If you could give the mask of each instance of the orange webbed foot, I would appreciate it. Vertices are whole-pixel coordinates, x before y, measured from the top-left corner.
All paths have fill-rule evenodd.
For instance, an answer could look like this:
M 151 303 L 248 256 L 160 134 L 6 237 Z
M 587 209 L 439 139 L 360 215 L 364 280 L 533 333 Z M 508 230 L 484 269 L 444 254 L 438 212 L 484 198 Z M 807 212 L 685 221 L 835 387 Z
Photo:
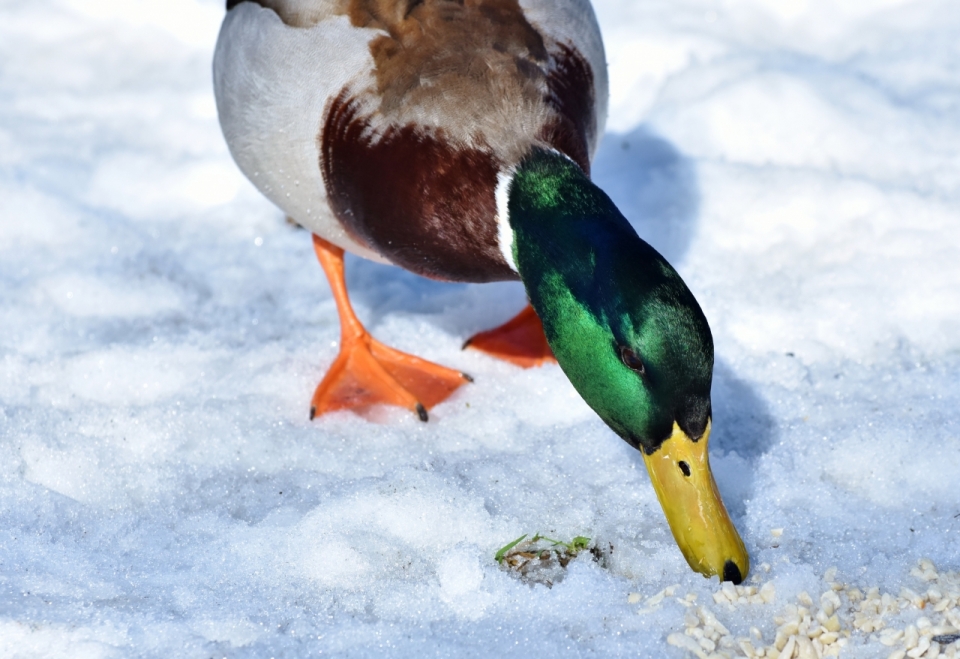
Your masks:
M 337 358 L 316 390 L 311 403 L 310 418 L 341 409 L 359 408 L 377 404 L 385 404 L 403 407 L 415 412 L 423 422 L 428 420 L 428 410 L 451 395 L 460 386 L 472 380 L 468 375 L 391 348 L 365 333 L 344 343 Z
M 368 333 L 354 313 L 347 294 L 344 274 L 342 249 L 314 235 L 313 239 L 316 254 L 329 280 L 340 318 L 341 330 L 341 346 L 338 356 L 317 388 L 311 401 L 310 418 L 337 410 L 359 408 L 377 404 L 395 405 L 409 409 L 417 414 L 422 421 L 428 421 L 428 409 L 449 397 L 460 385 L 473 380 L 467 375 L 386 346 L 375 339 Z
M 556 361 L 544 334 L 542 323 L 533 308 L 528 304 L 519 314 L 501 326 L 476 334 L 465 342 L 463 348 L 476 349 L 524 368 L 529 368 Z

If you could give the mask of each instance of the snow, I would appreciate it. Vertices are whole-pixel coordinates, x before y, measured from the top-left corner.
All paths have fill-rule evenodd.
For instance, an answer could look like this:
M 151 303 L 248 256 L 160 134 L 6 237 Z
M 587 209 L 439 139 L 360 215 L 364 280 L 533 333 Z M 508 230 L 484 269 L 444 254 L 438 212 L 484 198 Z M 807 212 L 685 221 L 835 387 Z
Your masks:
M 555 366 L 524 371 L 459 348 L 464 339 L 513 315 L 524 301 L 519 284 L 444 285 L 359 259 L 347 260 L 354 305 L 379 339 L 475 376 L 424 425 L 407 412 L 387 408 L 308 421 L 309 396 L 337 351 L 336 310 L 306 234 L 295 229 L 236 171 L 217 128 L 209 64 L 223 9 L 220 0 L 44 0 L 0 5 L 0 487 L 0 657 L 585 656 L 685 656 L 665 639 L 683 628 L 684 606 L 669 599 L 654 611 L 627 600 L 630 592 L 647 597 L 674 583 L 707 604 L 720 585 L 690 572 L 672 540 L 639 456 L 592 415 Z M 737 635 L 753 624 L 771 639 L 778 611 L 804 589 L 816 594 L 825 569 L 835 565 L 844 582 L 898 593 L 921 556 L 945 570 L 960 570 L 960 113 L 960 15 L 949 0 L 670 0 L 604 0 L 596 2 L 611 71 L 611 118 L 593 174 L 642 234 L 678 266 L 709 317 L 716 342 L 712 460 L 720 489 L 751 554 L 755 574 L 778 589 L 775 603 L 713 611 Z M 494 562 L 496 549 L 526 532 L 568 539 L 581 534 L 612 550 L 604 566 L 582 553 L 553 587 L 524 584 Z M 876 637 L 854 631 L 844 657 L 886 656 Z

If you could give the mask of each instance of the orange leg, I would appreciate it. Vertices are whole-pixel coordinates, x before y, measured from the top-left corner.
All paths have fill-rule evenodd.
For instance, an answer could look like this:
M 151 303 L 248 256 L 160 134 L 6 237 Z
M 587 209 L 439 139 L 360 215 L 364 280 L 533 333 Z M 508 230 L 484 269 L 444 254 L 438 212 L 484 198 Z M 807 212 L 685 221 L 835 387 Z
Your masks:
M 396 350 L 381 343 L 372 337 L 361 324 L 351 306 L 346 289 L 342 249 L 314 235 L 313 240 L 316 253 L 330 284 L 337 307 L 341 325 L 341 339 L 340 352 L 315 392 L 311 403 L 310 418 L 336 410 L 360 407 L 379 403 L 401 406 L 417 413 L 423 422 L 428 420 L 427 410 L 448 397 L 461 385 L 472 380 L 465 374 Z
M 533 308 L 528 304 L 518 315 L 499 327 L 476 334 L 463 345 L 464 349 L 468 347 L 480 350 L 493 356 L 510 362 L 524 368 L 528 368 L 556 361 L 544 335 L 542 323 Z

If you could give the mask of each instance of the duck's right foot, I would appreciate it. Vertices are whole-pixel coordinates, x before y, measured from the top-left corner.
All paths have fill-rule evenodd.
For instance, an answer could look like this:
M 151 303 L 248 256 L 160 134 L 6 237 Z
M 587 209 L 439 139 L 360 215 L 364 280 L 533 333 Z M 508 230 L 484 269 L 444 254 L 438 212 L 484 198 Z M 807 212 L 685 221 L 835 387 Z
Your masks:
M 542 323 L 533 308 L 528 304 L 518 315 L 501 326 L 476 334 L 464 343 L 463 348 L 476 349 L 524 368 L 528 368 L 556 361 L 544 334 Z

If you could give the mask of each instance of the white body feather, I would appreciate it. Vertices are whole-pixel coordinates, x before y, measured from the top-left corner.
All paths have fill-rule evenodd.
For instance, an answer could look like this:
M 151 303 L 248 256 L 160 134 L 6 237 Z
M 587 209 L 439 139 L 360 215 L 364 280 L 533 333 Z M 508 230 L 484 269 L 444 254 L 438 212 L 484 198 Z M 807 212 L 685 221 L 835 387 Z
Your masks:
M 375 88 L 374 63 L 369 42 L 384 32 L 353 26 L 347 16 L 333 14 L 336 4 L 325 0 L 269 0 L 285 17 L 300 16 L 308 27 L 293 27 L 284 23 L 276 12 L 255 2 L 243 2 L 229 11 L 221 27 L 214 58 L 214 85 L 220 122 L 227 143 L 238 166 L 262 193 L 306 229 L 351 252 L 375 261 L 388 262 L 383 256 L 354 240 L 344 229 L 329 207 L 320 165 L 320 135 L 328 102 L 346 86 L 359 92 Z M 591 159 L 605 123 L 608 92 L 606 67 L 599 28 L 588 0 L 519 0 L 529 22 L 549 41 L 567 43 L 577 49 L 592 67 L 597 118 L 597 138 L 589 145 Z M 505 173 L 517 163 L 507 163 Z

